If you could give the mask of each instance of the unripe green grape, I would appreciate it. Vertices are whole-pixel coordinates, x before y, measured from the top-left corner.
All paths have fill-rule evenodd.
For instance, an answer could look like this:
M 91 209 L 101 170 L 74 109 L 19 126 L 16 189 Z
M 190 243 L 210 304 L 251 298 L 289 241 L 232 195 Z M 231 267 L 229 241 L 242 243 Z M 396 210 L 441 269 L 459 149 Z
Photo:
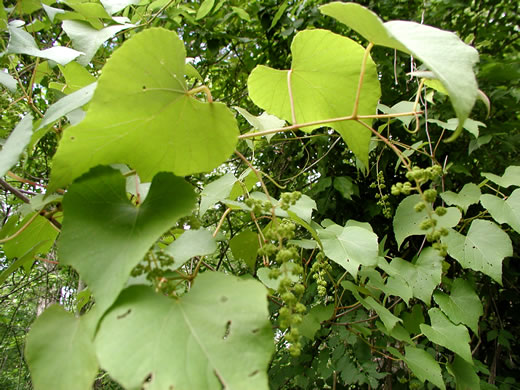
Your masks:
M 424 210 L 426 206 L 427 205 L 423 202 L 421 202 L 417 203 L 414 207 L 414 208 L 416 212 L 420 212 Z
M 439 216 L 442 216 L 446 214 L 447 213 L 447 209 L 444 207 L 440 206 L 435 209 L 435 213 Z
M 433 203 L 435 200 L 437 196 L 437 191 L 434 189 L 429 189 L 425 191 L 424 192 L 424 199 L 428 202 Z

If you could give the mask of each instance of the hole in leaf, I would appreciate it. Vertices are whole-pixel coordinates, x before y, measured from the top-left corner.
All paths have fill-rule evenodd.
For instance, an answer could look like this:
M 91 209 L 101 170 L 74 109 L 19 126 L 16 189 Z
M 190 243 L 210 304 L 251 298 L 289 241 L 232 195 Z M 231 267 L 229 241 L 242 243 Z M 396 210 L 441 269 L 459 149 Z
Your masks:
M 220 299 L 221 302 L 223 303 L 227 301 L 228 301 L 228 297 L 224 296 L 223 295 Z
M 256 370 L 254 371 L 247 376 L 252 377 L 258 374 L 258 372 L 260 371 Z
M 146 90 L 146 86 L 143 85 L 142 88 L 144 90 Z
M 259 332 L 259 329 L 257 328 L 255 329 L 253 329 L 252 332 L 254 334 Z
M 121 319 L 124 318 L 131 313 L 131 309 L 129 309 L 124 313 L 122 314 L 117 316 L 117 319 Z
M 70 139 L 70 140 L 74 141 L 72 140 L 75 140 L 75 137 L 71 136 Z
M 226 327 L 223 338 L 224 340 L 228 337 L 230 333 L 231 321 L 229 320 L 228 322 L 227 320 Z
M 143 383 L 148 383 L 152 382 L 153 378 L 153 373 L 149 373 L 145 379 Z

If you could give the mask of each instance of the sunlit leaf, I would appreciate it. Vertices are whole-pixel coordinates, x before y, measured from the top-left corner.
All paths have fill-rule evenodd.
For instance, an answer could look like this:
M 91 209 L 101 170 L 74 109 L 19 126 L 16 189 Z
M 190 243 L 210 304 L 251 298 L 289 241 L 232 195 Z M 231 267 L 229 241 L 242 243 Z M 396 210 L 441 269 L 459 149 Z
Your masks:
M 71 186 L 64 198 L 63 203 L 65 217 L 58 245 L 58 253 L 61 263 L 73 266 L 90 288 L 100 308 L 105 309 L 113 302 L 124 286 L 132 269 L 143 257 L 152 244 L 181 217 L 190 213 L 195 204 L 195 195 L 191 186 L 182 179 L 167 173 L 162 173 L 155 176 L 146 200 L 138 208 L 131 204 L 127 197 L 125 187 L 126 181 L 119 171 L 105 167 L 98 167 L 83 176 Z
M 258 234 L 252 231 L 248 230 L 244 230 L 238 234 L 233 237 L 230 241 L 229 245 L 234 257 L 241 260 L 245 262 L 251 271 L 254 272 L 256 263 L 257 256 L 257 252 L 259 248 L 259 243 Z
M 191 258 L 197 256 L 202 256 L 211 254 L 216 251 L 217 248 L 215 240 L 211 233 L 204 229 L 197 230 L 187 230 L 171 244 L 167 248 L 165 252 L 174 258 L 174 264 L 167 269 L 174 270 L 178 268 Z
M 4 70 L 0 70 L 0 84 L 4 85 L 8 90 L 12 92 L 16 91 L 18 84 L 16 80 L 8 73 L 3 71 Z
M 7 172 L 10 169 L 17 163 L 21 155 L 29 143 L 33 132 L 32 125 L 32 118 L 31 114 L 27 114 L 20 120 L 2 147 L 0 154 L 0 177 L 4 176 Z
M 455 193 L 451 191 L 447 191 L 440 194 L 441 198 L 449 205 L 454 205 L 458 206 L 466 213 L 470 205 L 478 203 L 481 195 L 480 188 L 476 184 L 472 183 L 466 183 L 462 189 L 459 193 Z
M 188 93 L 184 79 L 185 51 L 182 43 L 175 32 L 157 28 L 151 28 L 133 36 L 118 49 L 104 67 L 86 117 L 80 124 L 68 129 L 61 141 L 54 159 L 50 188 L 52 190 L 67 184 L 93 166 L 101 164 L 124 163 L 136 171 L 144 182 L 148 181 L 157 173 L 163 171 L 172 172 L 180 176 L 211 170 L 226 159 L 233 152 L 237 139 L 238 131 L 235 118 L 229 109 L 222 103 L 205 103 L 197 100 Z
M 174 389 L 178 390 L 205 389 L 211 390 L 219 388 L 253 390 L 268 389 L 267 370 L 274 348 L 272 331 L 267 308 L 267 290 L 255 280 L 244 280 L 218 273 L 206 273 L 197 277 L 194 286 L 187 295 L 177 300 L 170 299 L 143 286 L 136 286 L 126 289 L 103 319 L 96 337 L 96 346 L 101 366 L 109 372 L 111 376 L 126 388 L 133 389 L 140 388 L 148 377 L 147 389 L 152 390 Z
M 515 186 L 520 187 L 520 166 L 510 166 L 506 168 L 504 173 L 501 177 L 491 173 L 487 173 L 485 172 L 481 175 L 502 187 L 506 188 L 510 186 Z
M 365 51 L 361 46 L 349 39 L 324 30 L 308 30 L 297 33 L 291 45 L 292 58 L 291 75 L 291 85 L 294 107 L 295 123 L 292 118 L 290 97 L 288 87 L 288 71 L 269 68 L 261 65 L 256 67 L 250 75 L 248 81 L 249 94 L 254 103 L 268 112 L 294 124 L 348 116 L 352 114 L 355 102 L 360 70 Z M 371 133 L 362 125 L 353 121 L 343 121 L 326 124 L 339 132 L 349 147 L 364 164 L 368 166 L 368 155 Z M 363 87 L 359 102 L 359 115 L 374 115 L 380 94 L 380 89 L 375 64 L 368 58 Z M 308 132 L 325 125 L 303 127 L 301 130 Z M 372 120 L 365 120 L 368 125 Z
M 95 349 L 89 333 L 80 318 L 75 318 L 73 314 L 66 312 L 60 305 L 53 305 L 45 310 L 41 316 L 33 323 L 26 339 L 25 358 L 30 369 L 32 381 L 35 390 L 68 390 L 72 389 L 83 390 L 92 389 L 92 385 L 98 372 L 98 366 Z
M 108 13 L 112 15 L 122 10 L 128 6 L 131 5 L 137 4 L 141 1 L 139 0 L 100 0 L 105 9 Z
M 199 210 L 199 214 L 202 215 L 211 207 L 215 205 L 216 203 L 225 199 L 229 196 L 233 187 L 237 180 L 237 178 L 230 172 L 206 185 L 201 193 L 201 200 Z

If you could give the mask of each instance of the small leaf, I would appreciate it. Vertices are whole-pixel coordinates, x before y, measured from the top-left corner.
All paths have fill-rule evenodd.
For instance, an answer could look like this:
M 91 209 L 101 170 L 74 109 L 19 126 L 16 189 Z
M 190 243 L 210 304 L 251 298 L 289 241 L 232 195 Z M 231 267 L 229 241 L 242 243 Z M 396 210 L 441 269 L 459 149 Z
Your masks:
M 63 14 L 66 12 L 65 10 L 58 8 L 51 7 L 47 5 L 42 3 L 42 6 L 44 10 L 49 18 L 51 22 L 54 22 L 56 15 Z
M 421 349 L 409 346 L 405 346 L 405 355 L 404 359 L 407 365 L 416 377 L 423 382 L 427 380 L 442 389 L 445 390 L 445 386 L 440 367 L 433 357 L 427 352 Z
M 330 305 L 326 306 L 319 304 L 321 305 L 314 306 L 303 318 L 302 322 L 297 326 L 301 334 L 311 340 L 313 339 L 315 334 L 321 327 L 321 322 L 330 319 L 334 312 L 334 305 Z
M 88 330 L 81 318 L 75 318 L 72 314 L 67 312 L 60 305 L 53 305 L 46 309 L 43 313 L 32 325 L 26 339 L 25 358 L 30 369 L 33 387 L 37 390 L 68 390 L 72 389 L 83 390 L 91 389 L 98 371 L 98 366 L 95 349 Z
M 450 191 L 445 192 L 440 194 L 441 198 L 449 205 L 454 205 L 458 206 L 466 213 L 470 205 L 478 203 L 481 195 L 480 188 L 476 184 L 472 183 L 467 183 L 458 194 Z
M 100 0 L 102 5 L 108 13 L 112 15 L 122 10 L 128 6 L 137 4 L 141 1 L 139 0 Z
M 332 260 L 341 266 L 356 278 L 358 270 L 360 265 L 373 266 L 377 264 L 378 248 L 377 235 L 363 228 L 354 226 L 346 227 L 342 227 L 338 225 L 332 225 L 323 230 L 319 230 L 318 234 L 323 245 L 325 255 Z
M 512 185 L 515 186 L 520 187 L 520 166 L 509 166 L 505 171 L 502 177 L 496 175 L 491 173 L 482 173 L 482 177 L 483 176 L 502 187 L 507 188 Z
M 9 42 L 7 49 L 7 53 L 16 54 L 22 54 L 49 59 L 59 64 L 64 65 L 75 59 L 83 53 L 70 48 L 61 46 L 55 46 L 44 50 L 40 50 L 31 34 L 26 31 L 14 21 L 9 23 L 9 31 L 10 35 Z
M 46 126 L 51 124 L 63 116 L 66 115 L 88 103 L 91 99 L 97 86 L 97 82 L 95 82 L 87 86 L 62 98 L 48 108 L 37 130 L 44 128 Z
M 167 269 L 173 270 L 177 269 L 192 257 L 209 255 L 215 252 L 217 248 L 215 240 L 211 233 L 203 228 L 198 230 L 187 230 L 171 244 L 165 249 L 165 254 L 166 253 L 174 258 L 174 264 Z
M 443 259 L 435 249 L 428 247 L 422 251 L 415 264 L 411 263 L 400 258 L 394 258 L 390 264 L 393 269 L 392 273 L 396 273 L 405 279 L 412 289 L 414 296 L 420 299 L 428 305 L 430 304 L 431 298 L 433 291 L 441 281 L 442 267 L 441 263 Z
M 90 288 L 101 312 L 110 306 L 123 288 L 134 266 L 138 264 L 152 244 L 181 217 L 190 214 L 195 202 L 195 195 L 191 186 L 182 179 L 167 173 L 160 173 L 154 177 L 150 190 L 144 202 L 138 208 L 131 204 L 127 197 L 125 179 L 120 172 L 108 167 L 96 167 L 76 181 L 69 189 L 63 199 L 64 218 L 62 230 L 58 244 L 58 253 L 61 263 L 73 266 Z
M 223 200 L 227 198 L 230 194 L 233 187 L 237 180 L 233 173 L 230 172 L 206 185 L 201 193 L 201 200 L 199 210 L 199 215 L 203 215 L 207 210 L 218 202 Z
M 4 70 L 0 70 L 0 84 L 4 85 L 9 91 L 14 92 L 16 91 L 18 84 L 16 80 L 8 73 L 3 71 Z
M 428 211 L 425 209 L 420 212 L 415 211 L 414 207 L 418 202 L 423 202 L 421 196 L 417 194 L 409 196 L 402 200 L 397 209 L 394 217 L 393 224 L 395 236 L 399 247 L 407 237 L 414 235 L 423 235 L 427 233 L 427 231 L 421 229 L 420 226 L 421 222 L 428 218 Z M 447 212 L 443 217 L 435 216 L 437 223 L 436 228 L 440 228 L 443 227 L 448 228 L 456 226 L 462 217 L 461 213 L 456 207 L 447 208 Z
M 453 323 L 457 324 L 461 323 L 467 325 L 476 334 L 478 334 L 478 321 L 483 312 L 483 306 L 478 296 L 468 282 L 463 279 L 459 278 L 454 281 L 449 297 L 448 295 L 438 291 L 434 295 L 434 299 L 444 313 Z
M 88 65 L 101 45 L 106 41 L 117 33 L 121 31 L 135 26 L 131 24 L 115 25 L 103 28 L 99 30 L 94 28 L 87 23 L 81 21 L 65 20 L 62 24 L 63 29 L 72 41 L 73 47 L 82 52 L 83 54 L 77 60 L 78 63 L 84 66 Z
M 254 272 L 256 263 L 257 256 L 257 252 L 259 248 L 258 234 L 249 230 L 245 230 L 234 236 L 230 241 L 229 245 L 234 257 L 237 259 L 240 259 L 244 261 L 252 272 Z
M 251 21 L 251 19 L 248 13 L 242 8 L 232 6 L 233 11 L 242 19 L 249 22 Z
M 204 0 L 199 8 L 195 19 L 199 20 L 203 18 L 210 13 L 210 12 L 214 5 L 215 1 L 216 0 Z
M 421 332 L 431 341 L 448 349 L 454 352 L 469 363 L 473 364 L 471 352 L 469 344 L 470 340 L 469 334 L 467 328 L 463 325 L 455 325 L 437 308 L 433 308 L 428 311 L 429 317 L 430 315 L 431 326 L 424 324 L 420 325 Z
M 31 114 L 26 114 L 18 123 L 4 144 L 0 152 L 0 177 L 4 176 L 18 161 L 31 139 L 32 133 L 32 118 Z
M 448 369 L 451 370 L 456 380 L 456 390 L 480 390 L 480 379 L 476 371 L 477 369 L 474 365 L 467 362 L 463 359 L 457 355 L 456 355 L 452 363 L 448 363 Z
M 260 116 L 255 116 L 251 114 L 246 110 L 240 107 L 234 106 L 233 108 L 243 116 L 254 129 L 260 131 L 276 129 L 284 127 L 285 121 L 280 119 L 273 115 L 268 114 L 267 112 L 263 112 Z M 268 142 L 276 134 L 274 133 L 266 136 Z
M 379 316 L 379 317 L 384 324 L 388 332 L 391 332 L 397 324 L 398 322 L 402 322 L 402 320 L 394 315 L 385 307 L 379 303 L 369 296 L 370 297 L 359 299 L 365 307 L 370 310 L 374 310 Z
M 148 390 L 183 389 L 211 390 L 220 388 L 261 390 L 269 388 L 266 372 L 274 349 L 273 337 L 267 304 L 267 291 L 259 282 L 252 280 L 243 280 L 220 273 L 207 273 L 198 276 L 193 288 L 182 298 L 174 300 L 153 292 L 149 287 L 133 286 L 123 291 L 115 304 L 103 319 L 96 337 L 96 347 L 101 366 L 124 387 L 130 389 L 140 388 L 146 379 L 150 378 L 146 384 Z
M 520 189 L 516 189 L 505 201 L 496 196 L 488 194 L 483 195 L 480 199 L 482 206 L 488 210 L 493 218 L 500 224 L 506 223 L 510 225 L 516 232 L 520 233 Z
M 288 84 L 289 71 L 272 69 L 261 65 L 256 67 L 250 75 L 248 81 L 249 94 L 254 103 L 269 113 L 295 124 L 348 116 L 353 112 L 359 78 L 359 71 L 365 52 L 364 48 L 352 40 L 325 30 L 316 29 L 299 32 L 295 37 L 291 45 L 292 61 L 290 78 L 294 107 L 295 122 L 293 122 Z M 368 156 L 371 133 L 362 125 L 353 121 L 342 121 L 326 124 L 340 133 L 348 146 L 364 164 L 368 166 Z M 359 115 L 367 115 L 375 113 L 380 93 L 380 88 L 375 65 L 369 56 L 367 63 L 363 87 L 359 102 Z M 300 128 L 306 133 L 326 125 L 317 125 Z M 372 120 L 365 120 L 365 124 L 370 124 Z
M 2 272 L 0 272 L 0 285 L 2 285 L 8 277 L 20 267 L 24 267 L 24 269 L 30 268 L 34 261 L 34 257 L 38 252 L 39 248 L 46 242 L 44 241 L 40 241 L 26 253 L 19 257 L 8 266 L 2 269 Z
M 180 176 L 211 170 L 225 160 L 233 151 L 237 141 L 238 131 L 236 121 L 231 111 L 222 103 L 207 103 L 199 101 L 188 93 L 184 78 L 185 62 L 185 48 L 175 32 L 157 28 L 150 28 L 135 35 L 116 50 L 103 69 L 86 117 L 77 125 L 69 128 L 61 140 L 54 158 L 49 192 L 66 185 L 92 167 L 101 164 L 123 163 L 136 170 L 143 182 L 149 181 L 157 172 L 172 172 Z
M 396 49 L 412 55 L 421 60 L 443 85 L 447 90 L 460 123 L 464 123 L 476 101 L 478 88 L 473 68 L 478 61 L 478 52 L 473 48 L 467 45 L 453 33 L 418 23 L 405 21 L 392 21 L 384 23 L 378 16 L 366 8 L 354 3 L 347 3 L 333 2 L 320 7 L 321 13 L 331 16 L 355 30 L 372 43 Z M 447 46 L 451 50 L 446 50 Z
M 340 177 L 335 177 L 333 183 L 334 188 L 347 200 L 352 200 L 352 195 L 359 196 L 359 190 L 358 185 L 354 183 L 350 177 L 346 176 L 342 176 Z

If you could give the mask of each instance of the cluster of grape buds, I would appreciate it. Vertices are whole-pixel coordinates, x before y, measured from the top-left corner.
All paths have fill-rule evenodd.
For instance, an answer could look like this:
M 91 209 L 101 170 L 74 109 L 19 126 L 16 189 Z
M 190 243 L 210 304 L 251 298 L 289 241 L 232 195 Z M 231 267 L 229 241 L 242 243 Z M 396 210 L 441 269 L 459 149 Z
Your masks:
M 409 195 L 410 194 L 412 190 L 412 186 L 410 182 L 407 182 L 403 183 L 399 182 L 394 185 L 392 185 L 391 189 L 391 193 L 392 195 L 397 196 L 401 194 L 405 195 Z
M 318 294 L 322 298 L 327 296 L 327 282 L 325 279 L 326 273 L 332 271 L 332 267 L 326 260 L 324 255 L 320 252 L 316 257 L 316 261 L 313 264 L 311 268 L 311 272 L 317 284 L 317 288 Z
M 411 170 L 406 173 L 406 178 L 410 181 L 414 180 L 420 183 L 426 182 L 430 180 L 433 180 L 442 175 L 443 171 L 441 166 L 437 165 L 433 165 L 435 166 L 425 168 L 425 169 L 415 166 Z
M 297 191 L 293 191 L 295 192 L 286 192 L 281 194 L 280 203 L 280 207 L 284 210 L 288 210 L 290 206 L 295 204 L 301 197 L 301 192 Z
M 391 218 L 392 214 L 390 202 L 388 201 L 389 197 L 389 193 L 382 193 L 386 188 L 385 180 L 384 175 L 382 171 L 378 171 L 377 176 L 377 180 L 371 183 L 369 187 L 375 189 L 376 187 L 379 191 L 375 194 L 375 198 L 378 199 L 377 204 L 379 206 L 382 208 L 382 213 L 385 218 Z
M 271 202 L 269 201 L 265 201 L 260 199 L 252 198 L 247 198 L 244 203 L 249 207 L 251 208 L 253 213 L 256 214 L 261 214 L 265 212 L 266 213 L 270 212 L 273 206 Z

